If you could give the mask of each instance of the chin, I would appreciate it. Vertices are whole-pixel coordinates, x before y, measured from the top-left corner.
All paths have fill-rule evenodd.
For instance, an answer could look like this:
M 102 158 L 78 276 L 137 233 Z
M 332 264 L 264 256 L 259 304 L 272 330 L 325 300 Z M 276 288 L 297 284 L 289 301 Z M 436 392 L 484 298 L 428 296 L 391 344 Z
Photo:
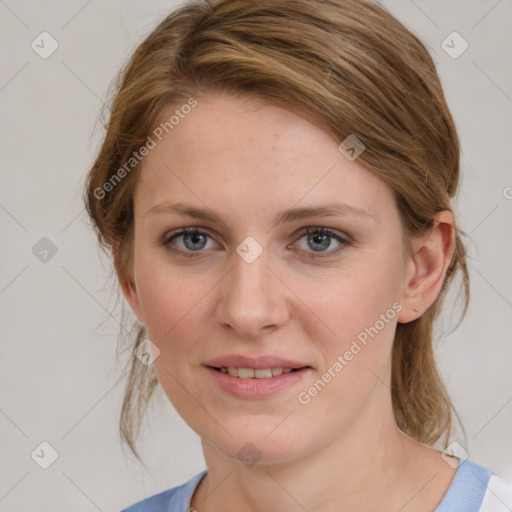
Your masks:
M 236 421 L 228 422 L 225 425 L 231 436 L 227 435 L 223 429 L 212 432 L 197 432 L 200 436 L 213 446 L 225 456 L 239 461 L 250 468 L 256 465 L 270 465 L 290 462 L 304 455 L 308 448 L 310 439 L 300 435 L 290 425 L 284 426 L 288 419 L 281 424 L 280 423 L 286 415 L 280 418 L 269 417 L 264 421 L 255 416 L 251 425 L 247 425 L 247 418 L 244 422 L 236 424 Z

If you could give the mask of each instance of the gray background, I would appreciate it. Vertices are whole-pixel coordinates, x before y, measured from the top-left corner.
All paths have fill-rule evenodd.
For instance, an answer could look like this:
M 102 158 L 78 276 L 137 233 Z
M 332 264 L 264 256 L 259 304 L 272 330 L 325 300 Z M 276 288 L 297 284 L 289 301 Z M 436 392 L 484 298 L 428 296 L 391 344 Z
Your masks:
M 120 312 L 108 279 L 109 262 L 99 254 L 81 202 L 81 186 L 100 139 L 99 113 L 109 84 L 131 50 L 174 5 L 174 1 L 48 1 L 0 0 L 0 43 L 2 49 L 0 71 L 1 159 L 0 217 L 2 245 L 0 283 L 0 454 L 0 511 L 113 511 L 164 489 L 185 482 L 205 467 L 198 437 L 183 423 L 160 391 L 150 410 L 140 446 L 148 468 L 144 468 L 120 448 L 118 420 L 125 379 L 121 377 L 123 359 L 115 361 Z M 512 94 L 510 25 L 512 10 L 511 0 L 413 0 L 388 0 L 382 3 L 420 37 L 434 55 L 462 141 L 463 192 L 456 205 L 462 227 L 470 236 L 472 299 L 469 313 L 460 328 L 451 334 L 445 328 L 437 345 L 437 353 L 447 386 L 463 419 L 468 436 L 467 444 L 456 432 L 455 438 L 465 446 L 471 460 L 512 481 L 512 382 L 511 361 L 512 255 L 511 222 L 512 218 L 511 131 Z M 30 456 L 43 440 L 51 444 L 60 456 L 48 469 L 41 469 Z M 455 60 L 444 51 L 440 43 L 455 30 L 469 43 L 469 48 Z M 60 47 L 44 60 L 30 46 L 42 31 L 48 31 Z M 58 252 L 36 257 L 32 249 L 44 236 L 51 240 Z

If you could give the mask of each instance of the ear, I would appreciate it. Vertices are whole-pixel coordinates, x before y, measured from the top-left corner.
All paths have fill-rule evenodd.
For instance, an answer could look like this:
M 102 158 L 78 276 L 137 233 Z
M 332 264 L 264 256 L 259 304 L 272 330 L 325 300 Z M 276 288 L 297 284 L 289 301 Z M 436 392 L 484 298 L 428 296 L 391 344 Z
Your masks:
M 407 323 L 415 320 L 432 305 L 441 290 L 455 247 L 455 224 L 453 215 L 449 210 L 444 210 L 436 215 L 433 220 L 433 227 L 424 235 L 413 240 L 412 245 L 412 253 L 409 261 L 403 294 L 401 302 L 403 307 L 397 318 L 399 323 Z
M 144 318 L 140 304 L 138 293 L 132 273 L 128 273 L 121 263 L 119 252 L 119 245 L 116 245 L 113 249 L 114 264 L 116 271 L 119 283 L 121 287 L 123 294 L 139 322 L 145 323 Z

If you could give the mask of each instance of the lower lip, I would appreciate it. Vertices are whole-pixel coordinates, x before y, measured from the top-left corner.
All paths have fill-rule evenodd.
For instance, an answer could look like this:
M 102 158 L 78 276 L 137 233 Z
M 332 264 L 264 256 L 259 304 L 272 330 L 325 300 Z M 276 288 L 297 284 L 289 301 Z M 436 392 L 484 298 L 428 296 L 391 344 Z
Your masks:
M 291 372 L 268 378 L 249 378 L 245 379 L 232 376 L 226 373 L 216 370 L 211 367 L 205 367 L 216 381 L 221 389 L 237 397 L 245 399 L 259 399 L 268 397 L 276 394 L 280 391 L 292 386 L 301 380 L 312 369 L 308 367 Z

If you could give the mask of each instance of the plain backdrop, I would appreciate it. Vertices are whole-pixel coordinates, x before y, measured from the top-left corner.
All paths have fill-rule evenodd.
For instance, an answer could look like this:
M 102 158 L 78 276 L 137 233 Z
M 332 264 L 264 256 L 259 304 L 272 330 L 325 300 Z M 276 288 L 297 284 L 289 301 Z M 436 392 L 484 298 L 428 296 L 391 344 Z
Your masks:
M 125 379 L 121 377 L 124 360 L 115 358 L 120 312 L 109 284 L 109 262 L 100 256 L 80 198 L 83 180 L 102 135 L 99 115 L 110 82 L 136 45 L 177 3 L 160 0 L 68 1 L 0 0 L 0 83 L 1 157 L 0 218 L 1 228 L 0 321 L 0 511 L 27 512 L 114 511 L 155 493 L 184 482 L 205 468 L 199 439 L 175 412 L 163 393 L 158 393 L 147 416 L 140 447 L 147 467 L 141 466 L 120 444 L 118 421 Z M 512 175 L 510 171 L 512 123 L 511 31 L 512 4 L 511 0 L 387 0 L 382 2 L 427 45 L 437 64 L 461 138 L 463 183 L 456 207 L 462 228 L 468 233 L 472 295 L 469 313 L 457 331 L 442 330 L 435 348 L 446 384 L 466 427 L 467 441 L 457 431 L 453 438 L 465 446 L 471 460 L 507 479 L 512 480 L 512 346 L 510 334 L 512 326 Z M 55 40 L 59 47 L 46 59 L 33 47 L 43 36 L 47 52 Z M 46 470 L 40 467 L 41 461 L 56 458 Z

